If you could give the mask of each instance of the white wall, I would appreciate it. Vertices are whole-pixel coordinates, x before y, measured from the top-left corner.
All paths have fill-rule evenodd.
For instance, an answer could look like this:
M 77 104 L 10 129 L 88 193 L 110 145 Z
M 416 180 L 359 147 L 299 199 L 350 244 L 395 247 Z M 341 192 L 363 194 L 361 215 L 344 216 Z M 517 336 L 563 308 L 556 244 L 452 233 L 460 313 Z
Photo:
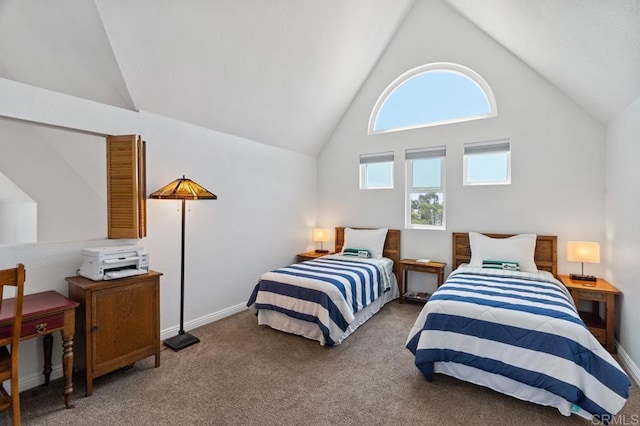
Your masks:
M 47 242 L 83 240 L 101 238 L 107 234 L 105 138 L 13 120 L 1 119 L 0 124 L 0 152 L 9 153 L 0 157 L 0 171 L 37 203 L 37 238 L 29 242 Z M 59 227 L 60 223 L 74 224 L 72 227 Z M 0 239 L 0 244 L 7 243 Z
M 35 242 L 37 237 L 37 203 L 33 200 L 20 188 L 11 181 L 8 177 L 4 175 L 2 167 L 0 167 L 0 244 L 13 244 L 29 242 Z
M 446 191 L 447 231 L 402 229 L 402 258 L 426 257 L 451 264 L 451 231 L 470 231 L 508 233 L 530 232 L 557 235 L 559 240 L 559 269 L 561 273 L 578 272 L 581 265 L 566 263 L 565 247 L 568 240 L 604 241 L 604 178 L 605 128 L 536 73 L 441 1 L 419 1 L 415 6 L 364 85 L 323 151 L 318 162 L 318 200 L 320 225 L 327 227 L 338 225 L 404 227 L 404 149 L 446 145 Z M 385 134 L 366 135 L 369 116 L 378 97 L 395 78 L 414 67 L 431 62 L 453 62 L 469 67 L 484 77 L 493 89 L 498 107 L 498 116 L 494 118 Z M 462 187 L 463 143 L 511 137 L 512 146 L 512 184 L 507 186 Z M 395 188 L 391 190 L 358 190 L 359 154 L 395 151 Z M 434 289 L 435 279 L 421 275 L 410 276 L 410 288 L 419 288 L 420 282 L 430 280 L 426 290 Z M 585 265 L 585 273 L 600 274 L 603 265 Z M 603 263 L 608 261 L 608 252 L 603 252 Z
M 28 242 L 35 242 L 37 237 L 37 204 L 34 202 L 0 202 L 0 244 L 16 244 Z
M 312 247 L 311 230 L 316 221 L 316 160 L 308 156 L 202 128 L 148 113 L 124 110 L 5 80 L 0 78 L 0 116 L 4 116 L 105 134 L 141 134 L 147 142 L 147 188 L 149 193 L 184 174 L 216 194 L 219 200 L 190 202 L 186 219 L 185 306 L 186 329 L 203 324 L 242 309 L 261 273 L 291 262 L 296 254 Z M 148 200 L 148 237 L 140 241 L 149 251 L 151 268 L 164 274 L 161 279 L 161 327 L 164 339 L 177 330 L 179 318 L 180 250 L 180 223 L 179 201 Z M 12 267 L 18 262 L 25 263 L 27 271 L 26 294 L 53 289 L 67 295 L 65 277 L 73 275 L 81 263 L 80 252 L 81 247 L 122 244 L 136 240 L 100 240 L 89 241 L 0 246 L 0 268 Z M 21 351 L 21 380 L 24 388 L 40 383 L 42 363 L 40 342 L 27 341 Z M 60 376 L 60 335 L 55 335 L 54 372 Z M 73 223 L 61 223 L 60 227 L 73 228 Z M 47 175 L 41 175 L 42 184 L 47 184 Z
M 606 249 L 610 254 L 610 260 L 605 277 L 623 293 L 618 299 L 617 319 L 618 329 L 617 339 L 626 353 L 636 366 L 640 366 L 640 338 L 637 327 L 640 322 L 640 311 L 637 304 L 640 299 L 640 287 L 638 278 L 640 274 L 640 200 L 638 187 L 640 180 L 640 169 L 637 162 L 640 157 L 640 146 L 638 139 L 640 132 L 640 98 L 638 98 L 607 127 L 606 184 Z M 640 370 L 634 371 L 636 381 L 640 381 Z

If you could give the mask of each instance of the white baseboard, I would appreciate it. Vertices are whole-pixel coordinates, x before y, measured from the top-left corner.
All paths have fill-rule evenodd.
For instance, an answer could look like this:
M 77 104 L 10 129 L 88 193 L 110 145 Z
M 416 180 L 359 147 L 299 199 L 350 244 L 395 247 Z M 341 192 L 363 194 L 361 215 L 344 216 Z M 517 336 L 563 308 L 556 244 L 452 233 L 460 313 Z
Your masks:
M 29 389 L 42 385 L 44 382 L 44 376 L 40 373 L 36 373 L 26 378 L 20 377 L 19 384 L 19 388 L 20 392 Z M 62 365 L 60 364 L 58 365 L 52 365 L 52 372 L 49 380 L 55 380 L 63 377 L 63 372 Z M 9 386 L 10 382 L 4 382 L 5 389 L 9 390 Z
M 201 317 L 187 322 L 184 325 L 185 330 L 190 330 L 216 321 L 226 317 L 243 311 L 247 309 L 246 303 L 242 303 Z M 163 340 L 175 336 L 179 330 L 179 326 L 174 326 L 163 330 L 162 329 L 160 338 Z
M 616 345 L 619 359 L 637 385 L 640 385 L 640 369 L 633 361 L 628 354 L 620 344 L 616 340 Z

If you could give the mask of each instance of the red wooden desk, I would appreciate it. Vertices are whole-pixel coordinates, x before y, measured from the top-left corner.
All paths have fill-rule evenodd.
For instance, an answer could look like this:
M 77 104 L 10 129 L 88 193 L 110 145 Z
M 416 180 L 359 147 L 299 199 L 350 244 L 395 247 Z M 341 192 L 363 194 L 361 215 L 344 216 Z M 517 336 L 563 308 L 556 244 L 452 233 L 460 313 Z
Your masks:
M 51 370 L 52 344 L 53 338 L 51 334 L 61 330 L 63 351 L 62 356 L 63 372 L 65 385 L 63 393 L 65 403 L 67 408 L 72 408 L 71 397 L 73 390 L 72 378 L 73 362 L 73 337 L 75 329 L 75 308 L 80 304 L 70 300 L 54 291 L 49 291 L 24 296 L 23 307 L 23 318 L 21 336 L 21 340 L 44 336 L 43 341 L 45 362 L 43 372 L 45 379 L 45 385 L 49 385 Z M 14 298 L 3 300 L 0 316 L 0 337 L 10 335 L 13 316 Z

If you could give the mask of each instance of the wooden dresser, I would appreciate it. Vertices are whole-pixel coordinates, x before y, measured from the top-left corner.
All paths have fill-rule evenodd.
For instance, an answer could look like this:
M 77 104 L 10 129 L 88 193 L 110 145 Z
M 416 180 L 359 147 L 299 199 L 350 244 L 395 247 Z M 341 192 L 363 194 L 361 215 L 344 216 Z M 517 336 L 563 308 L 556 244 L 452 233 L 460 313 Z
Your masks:
M 80 306 L 76 310 L 76 368 L 86 373 L 86 396 L 93 394 L 93 379 L 136 362 L 150 356 L 155 356 L 155 367 L 160 367 L 160 327 L 159 286 L 161 273 L 151 271 L 146 274 L 113 280 L 95 281 L 79 276 L 68 277 L 69 299 L 79 302 Z

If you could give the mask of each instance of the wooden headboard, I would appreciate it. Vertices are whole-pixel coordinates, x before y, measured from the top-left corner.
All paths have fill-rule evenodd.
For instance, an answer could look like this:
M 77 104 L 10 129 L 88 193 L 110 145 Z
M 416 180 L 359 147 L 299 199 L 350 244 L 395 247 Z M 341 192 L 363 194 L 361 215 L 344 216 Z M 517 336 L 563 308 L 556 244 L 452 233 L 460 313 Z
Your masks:
M 548 271 L 557 277 L 557 236 L 549 236 L 537 235 L 537 238 L 534 257 L 534 261 L 538 269 Z M 469 263 L 471 258 L 471 251 L 468 233 L 453 233 L 452 250 L 452 263 L 454 271 L 458 267 L 463 263 Z M 516 234 L 483 234 L 492 238 L 508 238 Z
M 399 266 L 400 256 L 400 230 L 396 229 L 388 229 L 388 230 L 383 250 L 383 256 L 393 260 L 394 264 L 393 269 L 399 284 L 400 282 L 400 270 Z M 345 227 L 335 227 L 335 249 L 336 253 L 341 252 L 344 244 L 344 233 Z M 376 229 L 374 228 L 351 228 L 354 229 Z

